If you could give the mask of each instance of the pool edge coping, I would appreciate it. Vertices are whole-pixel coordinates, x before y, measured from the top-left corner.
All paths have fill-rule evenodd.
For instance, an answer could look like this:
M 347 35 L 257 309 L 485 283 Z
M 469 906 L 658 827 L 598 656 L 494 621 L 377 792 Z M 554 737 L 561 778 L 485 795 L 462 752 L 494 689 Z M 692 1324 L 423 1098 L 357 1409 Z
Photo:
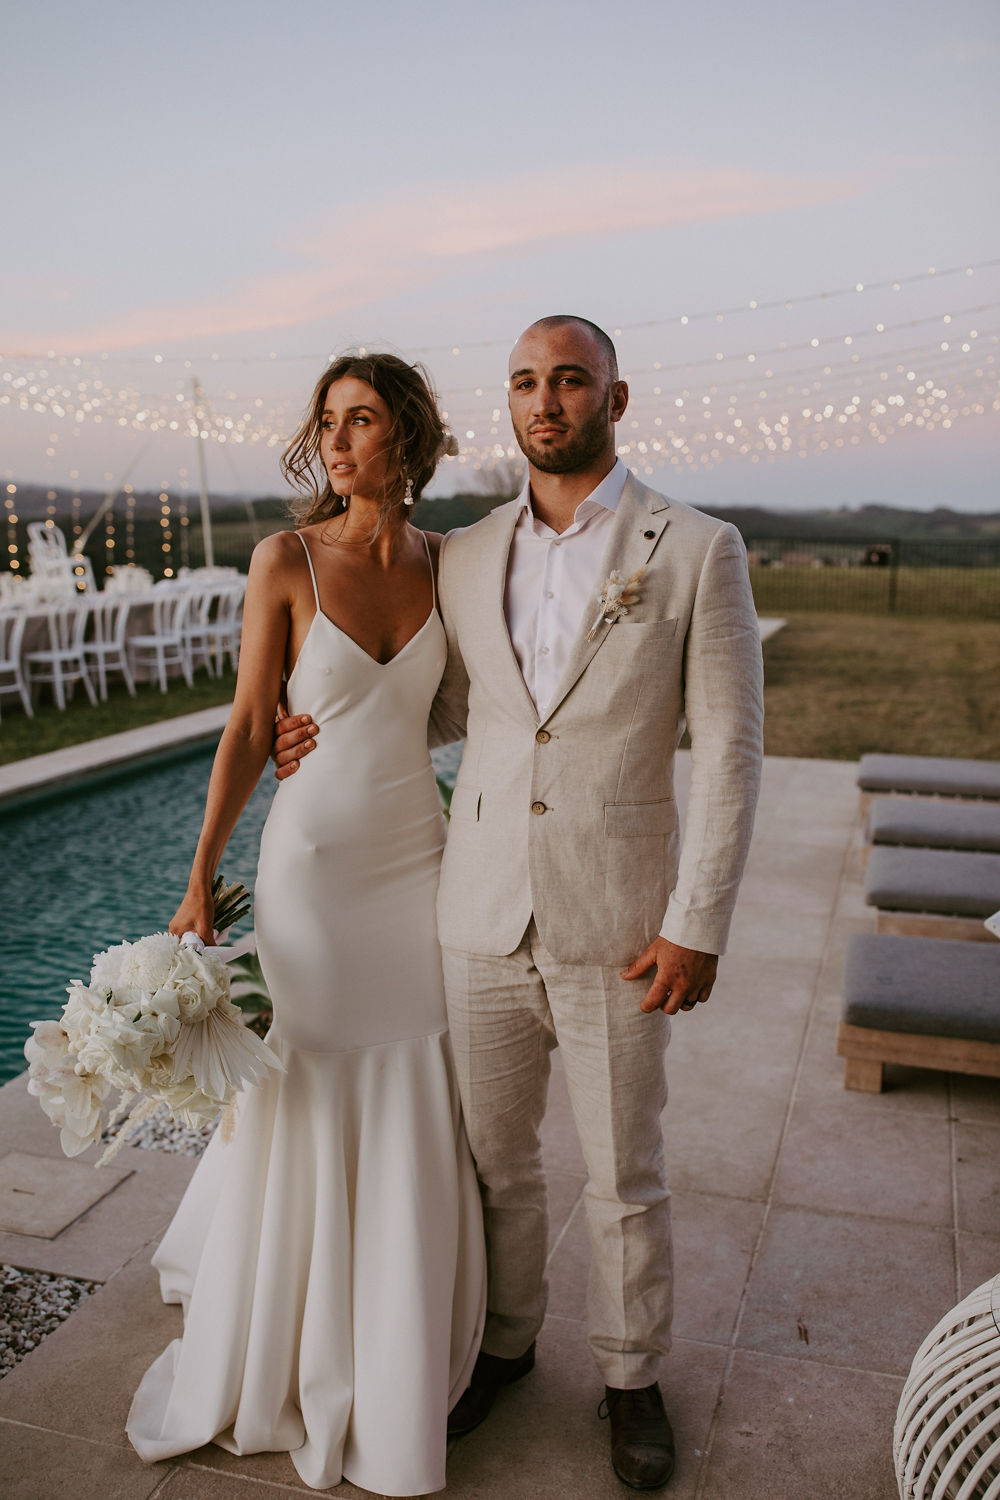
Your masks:
M 228 703 L 166 719 L 0 766 L 0 812 L 12 808 L 39 795 L 64 789 L 106 771 L 125 768 L 169 752 L 218 737 L 227 721 L 232 705 Z

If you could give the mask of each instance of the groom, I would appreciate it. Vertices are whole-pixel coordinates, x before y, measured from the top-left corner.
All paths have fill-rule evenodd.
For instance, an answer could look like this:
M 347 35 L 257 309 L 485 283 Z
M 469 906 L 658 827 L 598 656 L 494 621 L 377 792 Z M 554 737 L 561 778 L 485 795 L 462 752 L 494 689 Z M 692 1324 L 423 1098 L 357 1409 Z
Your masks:
M 661 1487 L 674 1469 L 674 1441 L 655 1376 L 669 1346 L 672 1290 L 669 1203 L 661 1127 L 669 1017 L 709 1000 L 749 845 L 760 774 L 762 706 L 761 651 L 743 544 L 735 529 L 642 486 L 615 456 L 615 428 L 629 400 L 610 338 L 586 319 L 557 315 L 532 324 L 510 356 L 509 403 L 515 434 L 529 465 L 520 497 L 444 540 L 438 586 L 449 643 L 448 667 L 431 716 L 432 743 L 468 739 L 454 795 L 440 887 L 439 916 L 450 1030 L 468 1134 L 482 1185 L 489 1260 L 488 1312 L 483 1345 L 469 1388 L 450 1415 L 449 1433 L 469 1432 L 486 1417 L 500 1389 L 530 1371 L 546 1304 L 546 1197 L 539 1142 L 552 1048 L 560 1047 L 588 1176 L 585 1198 L 592 1248 L 588 1340 L 605 1382 L 613 1467 L 621 1480 L 638 1490 Z M 691 734 L 692 778 L 683 842 L 673 795 L 673 759 L 685 722 Z M 294 762 L 309 731 L 287 720 L 276 747 L 280 767 Z M 625 609 L 606 587 L 613 572 L 633 584 Z

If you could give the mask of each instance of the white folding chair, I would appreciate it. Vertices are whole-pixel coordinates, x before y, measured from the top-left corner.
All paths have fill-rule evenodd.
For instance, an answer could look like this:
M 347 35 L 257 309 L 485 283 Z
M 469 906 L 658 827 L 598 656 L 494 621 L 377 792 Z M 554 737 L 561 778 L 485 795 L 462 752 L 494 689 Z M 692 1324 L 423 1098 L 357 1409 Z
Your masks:
M 230 584 L 219 584 L 200 590 L 192 590 L 189 616 L 184 631 L 184 638 L 191 657 L 192 668 L 203 662 L 211 676 L 221 675 L 223 654 L 228 653 L 234 672 L 237 666 L 239 638 L 238 614 L 242 601 L 243 587 Z
M 22 659 L 22 649 L 24 632 L 27 621 L 27 612 L 21 609 L 0 609 L 0 696 L 6 693 L 18 692 L 27 716 L 33 716 L 33 707 L 29 687 L 25 677 Z
M 99 698 L 107 700 L 107 678 L 110 673 L 117 672 L 122 675 L 129 694 L 134 697 L 136 692 L 134 679 L 128 659 L 126 633 L 128 618 L 135 598 L 124 592 L 94 595 L 88 603 L 88 628 L 84 642 L 85 661 L 96 673 Z
M 154 590 L 151 596 L 153 616 L 153 628 L 150 633 L 135 635 L 128 640 L 129 659 L 134 674 L 142 667 L 150 667 L 155 674 L 161 692 L 167 692 L 167 669 L 178 665 L 188 687 L 193 685 L 190 655 L 184 639 L 184 632 L 190 606 L 190 595 L 186 589 Z
M 26 654 L 28 689 L 33 693 L 35 686 L 51 685 L 55 702 L 59 709 L 65 709 L 68 697 L 77 681 L 82 682 L 91 704 L 96 705 L 97 699 L 87 668 L 84 655 L 84 637 L 88 612 L 83 601 L 50 606 L 45 610 L 50 645 L 48 649 L 31 651 Z

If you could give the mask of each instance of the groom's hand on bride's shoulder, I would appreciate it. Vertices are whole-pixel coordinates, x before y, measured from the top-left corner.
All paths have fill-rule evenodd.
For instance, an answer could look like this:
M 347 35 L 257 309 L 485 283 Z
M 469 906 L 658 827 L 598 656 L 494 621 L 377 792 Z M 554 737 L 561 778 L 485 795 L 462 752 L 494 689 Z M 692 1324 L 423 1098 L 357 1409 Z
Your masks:
M 629 965 L 619 972 L 624 980 L 639 980 L 655 967 L 656 973 L 639 1008 L 647 1014 L 660 1009 L 668 1015 L 693 1009 L 697 1004 L 708 1000 L 717 974 L 718 956 L 678 945 L 663 937 L 658 937 Z
M 319 731 L 313 719 L 306 715 L 288 716 L 283 705 L 279 705 L 278 714 L 275 721 L 272 757 L 275 763 L 275 778 L 280 781 L 297 772 L 301 758 L 315 749 L 315 738 Z

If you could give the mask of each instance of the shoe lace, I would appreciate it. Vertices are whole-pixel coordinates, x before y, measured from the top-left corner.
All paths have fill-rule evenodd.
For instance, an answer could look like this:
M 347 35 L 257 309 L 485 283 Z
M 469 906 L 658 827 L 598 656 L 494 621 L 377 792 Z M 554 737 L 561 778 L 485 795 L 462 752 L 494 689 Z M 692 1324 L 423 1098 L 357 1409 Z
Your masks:
M 610 1396 L 605 1395 L 598 1407 L 598 1416 L 600 1420 L 607 1420 L 626 1397 L 634 1409 L 636 1417 L 659 1417 L 660 1411 L 659 1391 L 656 1385 L 650 1387 L 631 1390 L 614 1390 Z

